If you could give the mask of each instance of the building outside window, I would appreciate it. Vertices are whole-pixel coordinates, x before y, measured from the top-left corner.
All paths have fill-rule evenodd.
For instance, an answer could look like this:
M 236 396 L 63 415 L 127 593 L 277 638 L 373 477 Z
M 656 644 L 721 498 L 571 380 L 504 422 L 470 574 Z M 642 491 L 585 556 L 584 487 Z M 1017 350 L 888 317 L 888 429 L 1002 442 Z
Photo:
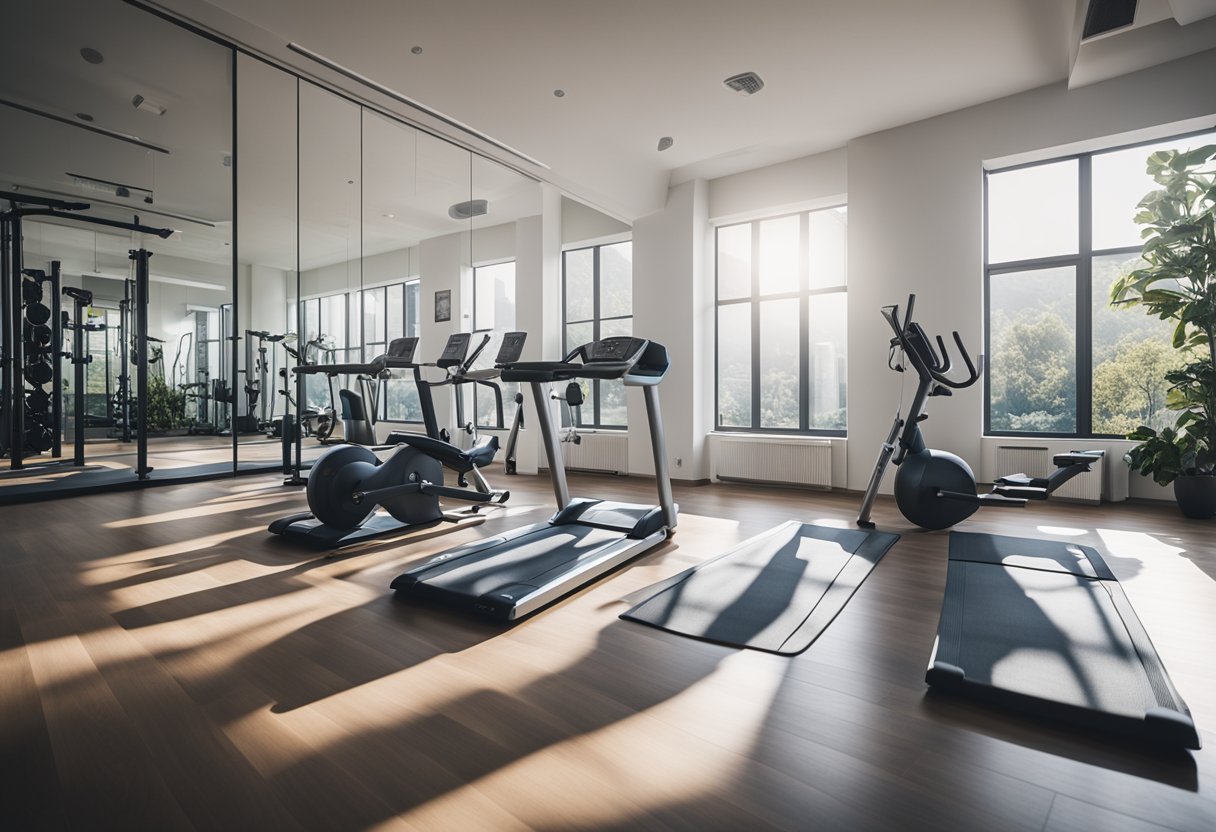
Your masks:
M 986 432 L 995 435 L 1119 437 L 1143 423 L 1158 428 L 1173 422 L 1165 408 L 1166 372 L 1186 362 L 1171 346 L 1172 327 L 1137 308 L 1110 307 L 1110 288 L 1118 277 L 1140 267 L 1140 228 L 1134 221 L 1138 202 L 1157 186 L 1146 172 L 1146 158 L 1156 150 L 1199 147 L 1216 141 L 1216 134 L 1209 133 L 1083 154 L 986 173 L 986 213 Z
M 844 435 L 847 422 L 847 295 L 846 276 L 847 208 L 842 206 L 720 226 L 716 231 L 717 339 L 717 426 L 718 430 Z

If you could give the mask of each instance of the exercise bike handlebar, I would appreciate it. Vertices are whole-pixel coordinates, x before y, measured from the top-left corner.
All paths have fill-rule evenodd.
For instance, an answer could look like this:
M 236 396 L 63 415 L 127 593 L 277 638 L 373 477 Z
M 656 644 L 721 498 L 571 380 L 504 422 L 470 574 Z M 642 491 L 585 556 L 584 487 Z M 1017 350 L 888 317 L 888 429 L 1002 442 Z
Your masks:
M 916 296 L 910 293 L 905 318 L 900 321 L 898 305 L 882 307 L 882 315 L 894 331 L 896 342 L 921 376 L 948 388 L 959 389 L 969 387 L 977 381 L 982 373 L 984 358 L 982 354 L 974 362 L 967 350 L 958 331 L 953 331 L 952 336 L 959 353 L 967 369 L 967 377 L 962 379 L 952 379 L 947 375 L 954 366 L 944 341 L 940 334 L 934 337 L 937 343 L 936 351 L 926 333 L 911 319 Z

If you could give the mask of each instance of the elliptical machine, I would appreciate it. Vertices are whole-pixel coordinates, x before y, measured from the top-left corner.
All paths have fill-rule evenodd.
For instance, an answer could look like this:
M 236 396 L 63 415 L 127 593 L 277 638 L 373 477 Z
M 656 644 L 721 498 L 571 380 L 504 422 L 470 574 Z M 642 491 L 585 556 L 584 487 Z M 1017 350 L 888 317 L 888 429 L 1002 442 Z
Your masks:
M 888 463 L 898 466 L 894 491 L 897 505 L 906 519 L 929 531 L 948 528 L 967 518 L 983 506 L 1022 507 L 1030 500 L 1043 500 L 1074 476 L 1091 470 L 1091 464 L 1102 459 L 1103 451 L 1072 452 L 1053 456 L 1056 469 L 1049 477 L 1033 477 L 1020 473 L 997 478 L 990 493 L 978 495 L 975 476 L 968 464 L 955 454 L 926 447 L 918 424 L 929 416 L 923 411 L 928 397 L 951 396 L 953 390 L 971 387 L 982 375 L 984 358 L 981 354 L 974 363 L 956 330 L 952 336 L 966 369 L 966 377 L 957 380 L 947 377 L 954 366 L 941 335 L 935 336 L 936 346 L 912 316 L 916 295 L 909 294 L 904 320 L 900 321 L 898 304 L 882 308 L 882 315 L 895 334 L 889 345 L 888 367 L 897 372 L 906 372 L 902 362 L 906 358 L 918 375 L 918 387 L 905 419 L 898 409 L 866 489 L 856 525 L 872 529 L 871 510 Z

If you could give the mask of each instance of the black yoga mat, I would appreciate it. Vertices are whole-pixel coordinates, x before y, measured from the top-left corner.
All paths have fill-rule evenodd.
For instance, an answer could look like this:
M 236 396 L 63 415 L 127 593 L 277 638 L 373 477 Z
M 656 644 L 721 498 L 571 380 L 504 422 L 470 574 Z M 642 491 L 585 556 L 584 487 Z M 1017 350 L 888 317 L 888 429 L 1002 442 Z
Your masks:
M 650 587 L 651 595 L 620 617 L 693 638 L 788 655 L 801 653 L 824 631 L 899 536 L 882 532 L 824 527 L 791 521 L 743 542 L 724 554 Z

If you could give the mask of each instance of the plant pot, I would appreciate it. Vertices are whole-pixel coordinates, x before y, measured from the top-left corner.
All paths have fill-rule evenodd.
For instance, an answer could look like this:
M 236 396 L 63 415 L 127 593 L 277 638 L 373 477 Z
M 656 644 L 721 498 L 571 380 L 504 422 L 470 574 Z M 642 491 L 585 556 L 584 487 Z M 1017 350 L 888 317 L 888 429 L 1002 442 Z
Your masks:
M 1174 488 L 1176 501 L 1184 516 L 1195 519 L 1209 519 L 1216 515 L 1216 475 L 1180 475 L 1175 479 Z

